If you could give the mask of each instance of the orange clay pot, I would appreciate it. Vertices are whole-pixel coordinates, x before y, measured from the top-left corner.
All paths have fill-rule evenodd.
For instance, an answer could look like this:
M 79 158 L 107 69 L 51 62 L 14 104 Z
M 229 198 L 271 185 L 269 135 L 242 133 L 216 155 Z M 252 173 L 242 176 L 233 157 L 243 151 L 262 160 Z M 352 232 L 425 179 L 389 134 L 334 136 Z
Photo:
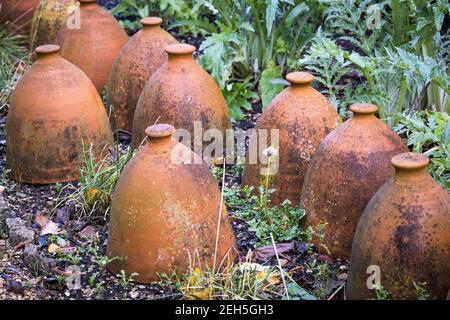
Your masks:
M 132 134 L 132 144 L 135 148 L 140 145 L 145 137 L 144 132 L 146 127 L 155 123 L 172 123 L 178 129 L 184 129 L 190 132 L 192 140 L 194 139 L 194 121 L 201 122 L 203 130 L 216 129 L 225 134 L 225 130 L 231 127 L 230 118 L 225 100 L 219 88 L 210 75 L 197 64 L 193 57 L 195 47 L 184 44 L 174 44 L 166 47 L 169 58 L 147 83 L 139 99 L 134 116 Z
M 107 254 L 110 258 L 120 257 L 109 264 L 109 269 L 116 275 L 123 269 L 128 274 L 139 273 L 134 279 L 138 282 L 146 283 L 159 280 L 158 273 L 170 273 L 172 269 L 181 272 L 187 271 L 191 263 L 197 263 L 198 258 L 212 269 L 216 244 L 216 234 L 219 220 L 220 224 L 218 241 L 216 267 L 226 258 L 234 258 L 235 241 L 228 218 L 218 187 L 205 162 L 189 149 L 171 138 L 175 130 L 171 125 L 159 124 L 148 127 L 145 132 L 149 138 L 148 142 L 128 164 L 120 178 L 113 198 Z M 178 164 L 172 160 L 172 155 L 182 154 L 188 159 L 193 160 L 192 164 Z M 201 164 L 193 164 L 197 160 Z
M 34 14 L 30 35 L 30 46 L 32 50 L 41 45 L 54 43 L 57 34 L 62 25 L 71 12 L 79 6 L 78 1 L 74 0 L 41 0 Z
M 388 180 L 373 197 L 368 204 L 358 225 L 353 244 L 347 294 L 350 299 L 364 299 L 375 298 L 375 290 L 367 289 L 367 279 L 371 274 L 366 272 L 369 266 L 375 265 L 380 268 L 381 284 L 385 290 L 390 293 L 389 299 L 416 299 L 417 297 L 413 283 L 420 284 L 433 299 L 445 299 L 450 289 L 450 195 L 444 188 L 433 180 L 426 170 L 429 161 L 425 155 L 410 153 L 404 153 L 393 158 L 392 163 L 396 171 L 395 177 Z
M 34 13 L 36 9 L 39 4 L 39 0 L 2 0 L 0 3 L 1 7 L 0 12 L 0 21 L 2 21 L 2 24 L 9 23 L 13 25 L 12 29 L 15 33 L 24 34 L 24 35 L 28 33 L 30 29 Z
M 384 182 L 394 174 L 390 161 L 393 156 L 409 151 L 400 137 L 393 132 L 380 120 L 374 115 L 378 110 L 375 105 L 367 104 L 355 104 L 349 108 L 355 115 L 332 132 L 323 140 L 309 166 L 304 182 L 301 198 L 301 205 L 306 211 L 306 221 L 308 226 L 316 226 L 323 221 L 328 224 L 324 231 L 324 244 L 335 258 L 348 259 L 350 255 L 353 236 L 360 217 L 367 203 Z M 315 239 L 317 246 L 319 239 Z
M 99 96 L 92 83 L 82 71 L 58 55 L 59 46 L 54 45 L 47 45 L 36 48 L 38 59 L 19 81 L 11 98 L 11 104 L 7 120 L 7 167 L 12 170 L 12 176 L 16 181 L 38 184 L 45 184 L 76 180 L 79 176 L 77 168 L 77 163 L 83 142 L 87 149 L 92 143 L 94 155 L 100 157 L 103 151 L 108 152 L 107 146 L 112 143 L 112 135 L 105 109 Z
M 295 72 L 287 75 L 287 80 L 292 84 L 277 96 L 256 123 L 256 130 L 267 129 L 270 136 L 270 130 L 279 129 L 279 136 L 278 167 L 272 176 L 268 163 L 262 165 L 260 160 L 257 164 L 246 164 L 242 184 L 252 186 L 256 189 L 261 185 L 266 185 L 266 180 L 269 181 L 269 188 L 277 190 L 271 195 L 271 205 L 278 205 L 288 198 L 293 205 L 299 205 L 301 190 L 308 165 L 323 138 L 341 123 L 341 119 L 333 107 L 325 97 L 310 86 L 314 78 L 311 74 L 304 72 Z M 260 152 L 259 159 L 264 156 Z M 247 155 L 247 163 L 250 159 Z
M 112 126 L 121 129 L 125 129 L 131 133 L 134 113 L 139 97 L 147 81 L 167 59 L 167 54 L 164 50 L 166 46 L 177 42 L 172 36 L 161 28 L 162 18 L 150 17 L 140 20 L 144 28 L 133 36 L 121 50 L 113 66 L 108 85 L 108 107 L 112 107 L 114 111 L 110 114 Z
M 97 5 L 95 0 L 80 0 L 80 15 L 79 19 L 74 16 L 73 23 L 68 22 L 63 24 L 56 38 L 56 43 L 61 46 L 61 55 L 84 71 L 94 84 L 100 94 L 102 93 L 108 81 L 112 66 L 119 52 L 129 38 L 115 18 L 106 11 Z M 75 25 L 78 20 L 80 28 Z

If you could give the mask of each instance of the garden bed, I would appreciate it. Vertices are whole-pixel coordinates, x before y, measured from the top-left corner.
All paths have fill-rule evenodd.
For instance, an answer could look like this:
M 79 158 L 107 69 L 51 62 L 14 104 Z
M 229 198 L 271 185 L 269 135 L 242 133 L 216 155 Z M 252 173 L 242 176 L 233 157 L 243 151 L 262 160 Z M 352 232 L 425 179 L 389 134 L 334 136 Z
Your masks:
M 108 217 L 91 221 L 86 219 L 72 220 L 73 215 L 72 208 L 65 206 L 57 206 L 58 200 L 64 197 L 64 189 L 68 184 L 37 186 L 16 183 L 5 175 L 5 137 L 4 133 L 5 116 L 0 119 L 0 172 L 4 172 L 0 184 L 5 189 L 0 195 L 0 201 L 5 201 L 7 208 L 2 209 L 2 217 L 19 218 L 27 222 L 27 228 L 37 235 L 37 251 L 38 259 L 49 265 L 45 270 L 33 270 L 33 266 L 27 263 L 28 257 L 24 252 L 25 242 L 12 247 L 8 242 L 8 231 L 3 225 L 0 243 L 0 299 L 174 299 L 187 298 L 169 280 L 163 279 L 158 283 L 147 285 L 133 283 L 112 274 L 99 264 L 105 257 L 108 227 Z M 346 278 L 347 263 L 343 261 L 333 261 L 329 256 L 306 252 L 306 244 L 298 241 L 294 241 L 280 246 L 282 251 L 283 267 L 302 288 L 312 292 L 321 291 L 322 298 L 342 299 L 344 291 L 342 287 Z M 236 214 L 241 208 L 232 206 L 229 210 L 230 218 L 237 241 L 241 261 L 245 261 L 250 249 L 256 255 L 254 261 L 262 266 L 278 266 L 274 253 L 267 253 L 267 248 L 261 252 L 254 247 L 258 240 L 254 233 L 249 231 L 247 223 Z M 60 228 L 59 234 L 39 236 L 41 229 L 35 221 L 37 215 L 50 217 Z M 72 290 L 67 287 L 66 282 L 68 275 L 66 268 L 72 265 L 78 266 L 81 271 L 81 289 Z M 256 103 L 253 110 L 246 115 L 246 119 L 238 122 L 236 126 L 242 129 L 252 128 L 261 110 L 260 104 Z M 240 178 L 232 166 L 227 166 L 226 185 L 231 189 L 240 186 Z M 49 246 L 53 243 L 60 241 L 56 238 L 64 239 L 70 251 L 62 255 L 49 253 Z M 282 298 L 282 286 L 281 282 L 276 285 L 280 290 L 279 296 L 267 293 L 267 298 Z M 121 148 L 128 148 L 129 139 L 123 134 Z M 283 252 L 285 245 L 292 249 Z M 76 188 L 78 183 L 69 183 Z M 322 268 L 319 273 L 317 266 Z
M 412 151 L 424 153 L 431 158 L 430 175 L 450 191 L 449 97 L 448 50 L 450 43 L 448 11 L 422 6 L 415 12 L 402 16 L 408 23 L 396 20 L 395 6 L 389 5 L 380 8 L 384 21 L 376 30 L 365 27 L 370 3 L 378 5 L 377 1 L 326 1 L 319 7 L 316 1 L 305 1 L 306 5 L 285 2 L 274 11 L 261 2 L 261 8 L 249 8 L 244 12 L 235 4 L 210 1 L 217 11 L 208 6 L 191 10 L 192 1 L 182 1 L 179 8 L 161 7 L 154 0 L 149 15 L 157 13 L 164 18 L 165 26 L 180 42 L 189 43 L 197 48 L 196 59 L 212 75 L 222 90 L 233 118 L 233 128 L 247 130 L 254 127 L 257 119 L 270 102 L 284 87 L 282 79 L 289 71 L 306 70 L 317 76 L 314 86 L 329 99 L 344 120 L 351 116 L 348 107 L 355 102 L 370 102 L 379 105 L 378 116 L 400 135 Z M 6 148 L 5 125 L 7 117 L 7 97 L 26 64 L 26 50 L 21 39 L 15 39 L 10 70 L 2 71 L 2 86 L 0 120 L 0 299 L 58 299 L 63 300 L 122 299 L 345 299 L 348 261 L 335 260 L 312 245 L 304 230 L 298 229 L 296 235 L 281 243 L 271 243 L 264 229 L 265 238 L 257 236 L 259 206 L 241 184 L 242 165 L 210 167 L 223 193 L 238 246 L 239 257 L 231 270 L 223 269 L 212 275 L 194 268 L 189 273 L 160 275 L 161 281 L 145 285 L 132 282 L 132 275 L 110 273 L 107 269 L 106 245 L 108 239 L 109 199 L 80 214 L 80 198 L 86 190 L 80 181 L 39 186 L 18 183 L 9 178 L 6 168 Z M 118 9 L 116 0 L 97 1 L 113 12 L 131 35 L 138 31 L 142 11 L 131 6 Z M 227 288 L 213 294 L 198 289 L 204 279 L 213 277 L 218 288 L 228 279 L 241 284 L 242 275 L 247 273 L 250 265 L 252 276 L 251 286 L 237 293 Z M 130 137 L 122 131 L 117 138 L 118 153 L 126 155 L 130 147 Z M 416 30 L 417 18 L 435 22 Z M 80 283 L 72 283 L 74 274 L 81 274 Z M 262 25 L 254 22 L 256 16 L 261 16 Z M 120 161 L 120 155 L 112 155 L 112 161 Z M 220 181 L 225 168 L 225 187 Z M 434 34 L 435 43 L 427 41 Z M 277 33 L 278 39 L 269 38 Z

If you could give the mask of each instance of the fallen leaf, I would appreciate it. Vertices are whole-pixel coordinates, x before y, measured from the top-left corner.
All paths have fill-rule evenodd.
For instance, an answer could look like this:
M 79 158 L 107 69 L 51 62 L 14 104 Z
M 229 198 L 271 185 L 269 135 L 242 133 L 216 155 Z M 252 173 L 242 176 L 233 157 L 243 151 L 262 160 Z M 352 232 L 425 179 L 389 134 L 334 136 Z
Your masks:
M 88 204 L 93 204 L 97 201 L 100 200 L 103 194 L 99 189 L 93 188 L 89 188 L 85 191 L 85 195 L 86 201 Z
M 38 213 L 35 218 L 35 222 L 41 229 L 40 235 L 43 236 L 43 235 L 52 234 L 59 234 L 60 230 L 57 224 L 56 224 L 41 213 Z
M 59 253 L 66 254 L 76 252 L 76 247 L 62 247 L 64 248 L 59 248 L 58 251 Z
M 188 300 L 211 300 L 211 294 L 210 296 L 211 290 L 207 288 L 202 290 L 191 292 L 187 297 Z
M 55 253 L 60 247 L 56 244 L 53 243 L 49 245 L 48 250 L 49 253 Z
M 257 272 L 257 281 L 260 282 L 264 281 L 268 275 L 268 272 L 266 271 L 259 271 L 261 272 Z
M 195 267 L 193 271 L 190 275 L 188 279 L 188 282 L 190 286 L 196 286 L 200 281 L 203 277 L 203 273 L 201 269 L 199 267 Z
M 90 239 L 94 238 L 98 239 L 99 236 L 98 235 L 97 228 L 93 227 L 95 226 L 86 226 L 82 231 L 78 232 L 78 236 L 81 238 L 86 239 Z
M 40 234 L 43 235 L 51 234 L 54 235 L 59 234 L 60 230 L 58 226 L 54 222 L 50 221 L 42 228 L 42 229 Z
M 49 219 L 42 214 L 40 213 L 38 213 L 35 218 L 35 222 L 41 229 L 45 227 L 48 224 L 49 220 Z
M 275 285 L 280 283 L 280 278 L 278 276 L 271 274 L 273 275 L 269 276 L 267 280 L 270 284 Z
M 329 289 L 333 290 L 339 287 L 346 282 L 343 281 L 331 279 L 329 279 L 327 284 Z
M 59 275 L 69 277 L 73 275 L 75 273 L 71 270 L 63 271 L 59 269 L 56 267 L 55 267 L 51 269 L 52 271 L 53 272 Z
M 30 239 L 29 241 L 25 241 L 18 244 L 14 247 L 14 250 L 18 250 L 22 249 L 28 244 L 32 242 Z
M 338 279 L 342 281 L 346 281 L 348 278 L 348 274 L 346 273 L 341 273 L 343 274 L 339 274 L 337 277 Z
M 282 267 L 286 265 L 289 261 L 288 259 L 280 259 L 279 262 L 280 266 Z
M 271 245 L 259 248 L 252 252 L 252 257 L 260 261 L 266 261 L 275 256 L 276 256 L 275 247 L 272 245 Z M 295 242 L 288 242 L 290 243 L 286 243 L 276 244 L 276 250 L 279 256 L 283 253 L 291 251 L 295 249 Z

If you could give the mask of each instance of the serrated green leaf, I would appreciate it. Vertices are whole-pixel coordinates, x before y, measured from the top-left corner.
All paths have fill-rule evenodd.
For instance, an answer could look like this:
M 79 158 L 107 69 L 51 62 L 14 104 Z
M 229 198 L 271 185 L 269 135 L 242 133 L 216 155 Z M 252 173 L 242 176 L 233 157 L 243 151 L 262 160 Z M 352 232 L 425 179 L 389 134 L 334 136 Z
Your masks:
M 263 107 L 264 109 L 270 104 L 274 97 L 282 91 L 284 87 L 282 84 L 272 83 L 272 81 L 278 79 L 282 77 L 282 73 L 283 71 L 281 66 L 271 65 L 262 72 L 259 85 L 259 89 L 262 101 Z

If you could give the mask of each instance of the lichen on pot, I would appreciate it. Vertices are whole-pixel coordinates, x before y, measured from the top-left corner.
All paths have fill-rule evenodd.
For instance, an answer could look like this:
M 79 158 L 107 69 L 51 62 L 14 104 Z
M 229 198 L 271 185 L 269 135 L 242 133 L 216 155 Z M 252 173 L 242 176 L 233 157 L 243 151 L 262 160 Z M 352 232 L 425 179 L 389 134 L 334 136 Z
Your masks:
M 75 10 L 78 8 L 79 4 L 77 0 L 41 0 L 34 14 L 32 24 L 30 35 L 30 48 L 33 50 L 40 45 L 51 44 L 55 42 L 56 35 L 68 16 Z
M 45 184 L 75 180 L 79 178 L 78 165 L 78 160 L 84 145 L 87 150 L 92 144 L 92 150 L 95 158 L 99 159 L 106 155 L 113 139 L 107 115 L 99 95 L 92 83 L 81 70 L 58 55 L 59 45 L 47 45 L 36 48 L 37 60 L 20 79 L 11 97 L 11 103 L 6 126 L 7 136 L 6 154 L 7 160 L 7 168 L 11 170 L 11 175 L 16 181 L 38 184 Z
M 145 137 L 143 133 L 148 126 L 158 122 L 171 123 L 178 129 L 183 129 L 190 134 L 191 141 L 187 142 L 193 150 L 196 124 L 204 132 L 210 129 L 217 130 L 225 137 L 226 130 L 232 126 L 226 102 L 218 86 L 211 76 L 196 62 L 193 56 L 196 47 L 185 44 L 173 44 L 166 47 L 169 58 L 149 80 L 145 86 L 138 102 L 134 116 L 132 134 L 132 146 L 135 148 L 139 146 Z M 202 141 L 203 137 L 197 137 Z
M 378 109 L 374 104 L 356 104 L 349 107 L 354 116 L 326 136 L 320 145 L 308 168 L 303 187 L 300 204 L 306 211 L 306 225 L 313 226 L 326 223 L 323 242 L 316 238 L 314 243 L 327 247 L 333 257 L 344 259 L 348 259 L 350 255 L 353 236 L 362 213 L 367 203 L 384 182 L 395 173 L 390 163 L 392 156 L 409 151 L 401 138 L 397 135 L 383 122 L 374 115 Z
M 115 18 L 108 12 L 97 5 L 95 0 L 79 0 L 80 4 L 80 10 L 79 15 L 69 23 L 64 23 L 58 33 L 55 42 L 61 46 L 61 56 L 77 66 L 91 79 L 100 94 L 102 94 L 107 84 L 113 64 L 118 54 L 129 38 L 126 33 Z
M 373 274 L 373 279 L 379 279 L 379 283 L 369 282 L 377 286 L 389 294 L 388 299 L 414 299 L 421 298 L 416 287 L 420 287 L 429 299 L 446 299 L 450 285 L 450 194 L 425 171 L 429 161 L 423 154 L 405 153 L 392 157 L 392 164 L 397 173 L 385 183 L 372 198 L 365 209 L 357 228 L 353 243 L 347 292 L 349 299 L 369 299 L 375 297 L 375 289 L 367 286 L 367 278 Z
M 108 102 L 107 106 L 113 108 L 110 117 L 112 126 L 117 129 L 124 129 L 131 132 L 134 113 L 139 97 L 147 81 L 167 59 L 166 46 L 178 42 L 171 35 L 161 28 L 162 19 L 157 17 L 148 17 L 141 20 L 143 28 L 130 39 L 120 52 L 114 64 L 110 75 L 108 87 Z

